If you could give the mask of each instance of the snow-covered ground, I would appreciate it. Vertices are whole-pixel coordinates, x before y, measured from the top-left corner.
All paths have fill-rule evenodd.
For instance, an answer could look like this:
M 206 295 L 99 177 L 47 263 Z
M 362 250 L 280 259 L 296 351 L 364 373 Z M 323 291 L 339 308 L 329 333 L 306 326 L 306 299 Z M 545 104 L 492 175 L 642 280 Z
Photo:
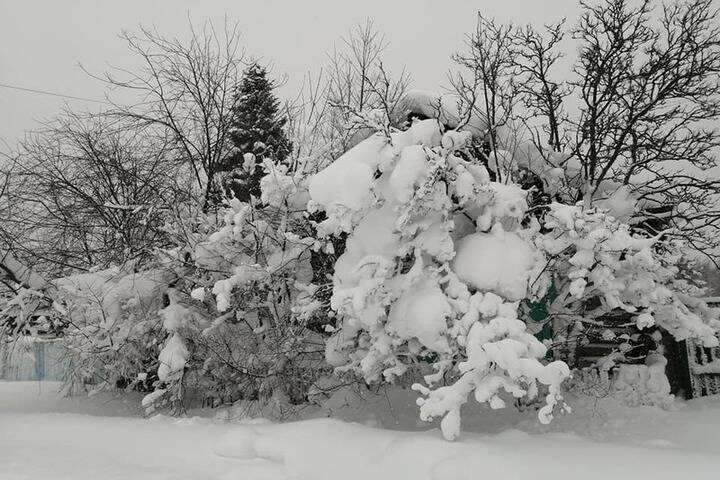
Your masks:
M 650 408 L 622 408 L 608 401 L 582 402 L 576 399 L 574 413 L 560 418 L 550 426 L 538 425 L 534 412 L 518 413 L 510 409 L 489 415 L 464 416 L 472 433 L 464 433 L 458 442 L 445 442 L 434 425 L 410 425 L 412 412 L 402 394 L 366 400 L 366 411 L 361 403 L 339 410 L 339 415 L 363 421 L 353 423 L 321 418 L 283 424 L 254 421 L 230 423 L 206 417 L 174 418 L 162 417 L 138 418 L 137 398 L 62 399 L 56 392 L 57 383 L 0 382 L 0 479 L 74 479 L 208 479 L 267 480 L 278 479 L 331 480 L 371 479 L 456 480 L 482 478 L 509 479 L 707 479 L 720 478 L 720 398 L 710 398 L 688 402 L 677 402 L 674 412 Z M 370 423 L 390 425 L 393 421 L 405 430 L 375 428 Z M 369 414 L 383 403 L 387 406 L 386 416 Z

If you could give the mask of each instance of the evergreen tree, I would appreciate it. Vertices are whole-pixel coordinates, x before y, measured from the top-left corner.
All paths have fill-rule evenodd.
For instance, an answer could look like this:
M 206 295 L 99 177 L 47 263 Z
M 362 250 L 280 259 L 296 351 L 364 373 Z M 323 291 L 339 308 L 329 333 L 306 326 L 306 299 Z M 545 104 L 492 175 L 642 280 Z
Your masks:
M 287 118 L 279 114 L 280 102 L 273 92 L 275 85 L 268 77 L 266 68 L 255 64 L 247 69 L 237 91 L 233 112 L 232 128 L 230 138 L 237 151 L 219 168 L 220 172 L 229 172 L 224 183 L 227 194 L 231 194 L 243 201 L 248 201 L 251 195 L 260 197 L 260 179 L 264 174 L 261 166 L 264 158 L 271 158 L 278 162 L 284 161 L 290 153 L 292 146 L 284 131 Z M 248 161 L 245 155 L 252 152 L 256 161 Z

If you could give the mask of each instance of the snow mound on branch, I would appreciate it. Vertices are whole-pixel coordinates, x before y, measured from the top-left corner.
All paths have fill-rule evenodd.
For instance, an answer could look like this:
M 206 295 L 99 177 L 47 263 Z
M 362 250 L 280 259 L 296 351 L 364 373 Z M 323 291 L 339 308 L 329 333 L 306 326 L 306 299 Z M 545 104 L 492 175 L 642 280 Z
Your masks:
M 389 186 L 397 201 L 402 202 L 407 202 L 412 198 L 416 186 L 421 183 L 427 178 L 428 166 L 427 157 L 421 145 L 414 145 L 404 149 L 400 158 L 392 172 L 389 179 Z
M 51 282 L 58 288 L 70 292 L 88 291 L 89 292 L 102 292 L 107 283 L 116 281 L 121 273 L 119 267 L 112 267 L 107 269 L 91 272 L 82 273 L 56 279 Z
M 264 167 L 267 173 L 260 181 L 261 193 L 261 201 L 266 204 L 276 207 L 282 207 L 284 203 L 290 199 L 296 194 L 298 189 L 296 180 L 288 174 L 288 165 L 276 164 L 269 160 L 265 160 Z
M 174 297 L 178 294 L 171 289 L 168 293 L 170 298 L 170 304 L 158 312 L 159 316 L 163 321 L 163 328 L 169 332 L 176 332 L 191 323 L 194 318 L 194 312 L 179 302 Z
M 380 151 L 386 145 L 387 141 L 381 134 L 375 134 L 357 145 L 339 158 L 329 166 L 315 175 L 310 182 L 309 190 L 312 200 L 326 209 L 336 205 L 341 205 L 351 210 L 358 210 L 365 206 L 369 200 L 370 190 L 374 173 L 378 165 Z
M 490 233 L 475 233 L 464 238 L 459 241 L 456 248 L 456 254 L 452 262 L 452 269 L 462 281 L 480 291 L 488 291 L 493 292 L 511 301 L 518 301 L 525 298 L 529 281 L 538 261 L 540 254 L 529 244 L 517 234 L 510 232 L 506 232 L 497 224 Z
M 446 319 L 453 313 L 444 294 L 435 281 L 425 280 L 407 290 L 391 307 L 388 322 L 388 329 L 402 338 L 417 338 L 421 344 L 434 351 L 440 352 L 449 350 L 447 339 L 442 335 L 447 329 Z
M 189 356 L 189 352 L 182 337 L 178 333 L 174 333 L 170 338 L 159 354 L 158 378 L 162 381 L 167 382 L 174 380 L 180 377 L 185 366 Z
M 380 209 L 371 211 L 357 226 L 346 244 L 346 250 L 338 259 L 335 266 L 335 273 L 334 277 L 341 285 L 356 285 L 362 275 L 364 264 L 376 263 L 380 261 L 392 261 L 399 247 L 399 235 L 395 226 L 396 213 L 389 204 Z
M 397 132 L 393 132 L 390 136 L 391 143 L 397 152 L 407 147 L 414 145 L 420 145 L 430 148 L 435 147 L 441 144 L 443 135 L 442 136 L 441 126 L 437 119 L 430 118 L 422 121 L 416 121 L 408 130 Z M 387 169 L 383 167 L 383 172 Z
M 313 176 L 309 184 L 309 191 L 313 204 L 310 209 L 320 207 L 327 211 L 332 211 L 342 207 L 350 212 L 358 211 L 370 205 L 373 199 L 371 187 L 377 171 L 386 171 L 391 167 L 398 155 L 408 156 L 405 160 L 407 175 L 419 174 L 422 169 L 418 164 L 419 153 L 422 149 L 421 145 L 432 146 L 439 145 L 442 138 L 437 120 L 426 120 L 417 122 L 405 132 L 392 132 L 390 141 L 384 134 L 377 133 L 364 140 L 341 156 L 333 163 Z M 414 145 L 418 147 L 411 149 L 406 148 Z
M 204 302 L 206 292 L 204 287 L 198 287 L 194 289 L 193 289 L 190 294 L 191 298 L 200 302 Z
M 596 201 L 596 205 L 608 211 L 609 215 L 622 222 L 628 223 L 636 208 L 637 201 L 629 186 L 623 185 L 613 191 L 607 198 Z
M 362 213 L 372 206 L 380 198 L 393 196 L 392 189 L 397 188 L 397 195 L 407 195 L 410 188 L 422 179 L 425 168 L 420 157 L 423 148 L 439 146 L 442 140 L 441 128 L 436 119 L 415 122 L 407 131 L 395 131 L 389 134 L 377 133 L 359 143 L 327 167 L 312 177 L 309 183 L 309 192 L 311 200 L 308 204 L 308 211 L 324 210 L 328 218 L 317 225 L 320 236 L 352 231 L 355 225 L 362 217 Z M 404 173 L 396 175 L 391 186 L 387 175 L 382 174 L 392 170 L 397 162 L 402 162 Z

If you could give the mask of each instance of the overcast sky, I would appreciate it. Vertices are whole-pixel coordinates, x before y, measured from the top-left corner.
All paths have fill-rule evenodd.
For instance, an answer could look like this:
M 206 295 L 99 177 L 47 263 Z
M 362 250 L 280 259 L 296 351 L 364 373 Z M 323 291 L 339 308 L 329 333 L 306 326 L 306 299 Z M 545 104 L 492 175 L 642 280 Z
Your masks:
M 231 22 L 239 22 L 248 53 L 272 63 L 277 74 L 285 74 L 290 78 L 282 93 L 288 95 L 299 87 L 303 76 L 309 70 L 317 70 L 324 61 L 325 55 L 350 27 L 371 17 L 390 43 L 384 62 L 394 70 L 406 66 L 416 88 L 437 89 L 444 80 L 451 53 L 462 46 L 464 34 L 473 28 L 475 12 L 480 11 L 499 20 L 539 24 L 553 22 L 562 17 L 577 18 L 579 0 L 321 0 L 216 0 L 212 1 L 168 0 L 0 0 L 0 83 L 100 100 L 104 97 L 103 86 L 83 73 L 76 64 L 81 63 L 93 72 L 102 72 L 108 65 L 131 66 L 132 61 L 117 34 L 123 30 L 135 30 L 139 24 L 154 26 L 164 35 L 183 37 L 188 30 L 188 16 L 195 24 L 209 20 L 221 25 L 226 15 Z M 38 127 L 37 121 L 51 117 L 67 102 L 73 108 L 96 108 L 97 104 L 23 92 L 0 87 L 0 138 L 12 144 L 27 130 Z

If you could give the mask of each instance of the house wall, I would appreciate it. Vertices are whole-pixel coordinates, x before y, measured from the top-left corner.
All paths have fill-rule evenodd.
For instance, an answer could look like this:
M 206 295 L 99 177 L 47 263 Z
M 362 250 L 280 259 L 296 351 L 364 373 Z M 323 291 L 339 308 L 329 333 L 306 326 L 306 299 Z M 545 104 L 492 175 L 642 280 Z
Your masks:
M 59 341 L 42 339 L 24 339 L 15 342 L 7 343 L 0 343 L 0 379 L 8 381 L 30 381 L 39 380 L 62 381 L 65 376 L 67 365 L 63 349 Z

